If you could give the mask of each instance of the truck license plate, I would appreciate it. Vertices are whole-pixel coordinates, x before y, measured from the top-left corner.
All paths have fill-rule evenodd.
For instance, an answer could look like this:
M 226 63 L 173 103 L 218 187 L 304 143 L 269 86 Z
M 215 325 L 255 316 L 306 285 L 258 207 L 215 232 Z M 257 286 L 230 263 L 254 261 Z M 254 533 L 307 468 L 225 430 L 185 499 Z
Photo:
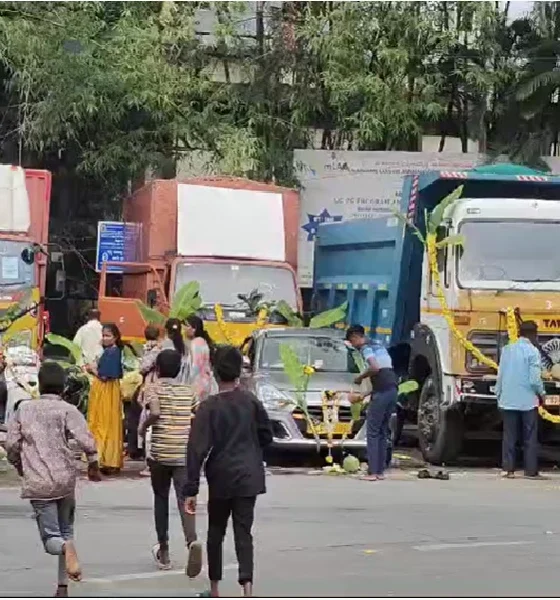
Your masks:
M 556 407 L 560 406 L 560 395 L 547 395 L 544 402 L 545 406 L 552 407 Z

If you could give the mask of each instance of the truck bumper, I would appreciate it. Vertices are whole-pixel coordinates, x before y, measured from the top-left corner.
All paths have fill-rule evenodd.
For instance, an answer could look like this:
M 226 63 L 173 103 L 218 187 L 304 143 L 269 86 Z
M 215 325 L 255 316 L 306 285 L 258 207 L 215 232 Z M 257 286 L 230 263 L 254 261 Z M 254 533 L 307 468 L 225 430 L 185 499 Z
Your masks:
M 495 394 L 496 378 L 492 377 L 473 378 L 467 376 L 463 377 L 454 377 L 455 402 L 475 404 L 480 404 L 497 405 L 497 398 Z M 560 406 L 560 404 L 556 398 L 560 395 L 560 382 L 547 382 L 545 384 L 546 395 L 551 399 L 550 408 Z

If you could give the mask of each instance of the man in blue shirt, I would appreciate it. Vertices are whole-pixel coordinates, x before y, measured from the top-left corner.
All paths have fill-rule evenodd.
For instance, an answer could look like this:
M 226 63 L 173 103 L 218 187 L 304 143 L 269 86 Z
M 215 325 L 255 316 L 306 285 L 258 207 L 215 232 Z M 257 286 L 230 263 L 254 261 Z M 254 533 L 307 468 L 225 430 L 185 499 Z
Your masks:
M 538 407 L 544 397 L 545 392 L 541 376 L 541 361 L 540 354 L 536 346 L 537 340 L 537 324 L 532 321 L 524 321 L 520 327 L 520 336 L 517 342 L 508 345 L 503 349 L 499 366 L 496 390 L 498 405 L 502 412 L 503 418 L 502 466 L 504 477 L 513 478 L 515 469 L 516 447 L 520 427 L 523 433 L 525 476 L 533 478 L 538 477 Z
M 349 328 L 346 333 L 346 339 L 354 349 L 359 350 L 368 368 L 355 379 L 355 384 L 359 385 L 367 378 L 371 378 L 372 388 L 372 396 L 367 408 L 366 421 L 368 466 L 368 475 L 366 479 L 376 481 L 384 478 L 384 473 L 386 462 L 390 418 L 396 408 L 397 398 L 397 380 L 389 353 L 382 345 L 367 338 L 363 326 L 355 325 Z

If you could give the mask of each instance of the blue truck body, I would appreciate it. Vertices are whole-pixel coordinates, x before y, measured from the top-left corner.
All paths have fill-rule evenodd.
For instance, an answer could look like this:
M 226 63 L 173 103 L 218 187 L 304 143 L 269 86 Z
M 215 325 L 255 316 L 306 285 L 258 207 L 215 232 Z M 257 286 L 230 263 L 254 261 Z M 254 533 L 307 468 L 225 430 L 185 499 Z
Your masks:
M 420 319 L 420 300 L 422 277 L 423 245 L 407 226 L 393 215 L 373 219 L 357 220 L 320 225 L 316 240 L 314 266 L 314 310 L 320 311 L 332 308 L 348 300 L 347 324 L 358 323 L 369 329 L 370 335 L 388 346 L 407 341 L 414 326 Z M 560 177 L 548 175 L 522 167 L 507 164 L 476 168 L 468 171 L 437 171 L 404 177 L 399 213 L 411 219 L 421 231 L 425 232 L 425 217 L 443 198 L 460 185 L 464 185 L 463 198 L 531 198 L 560 200 Z

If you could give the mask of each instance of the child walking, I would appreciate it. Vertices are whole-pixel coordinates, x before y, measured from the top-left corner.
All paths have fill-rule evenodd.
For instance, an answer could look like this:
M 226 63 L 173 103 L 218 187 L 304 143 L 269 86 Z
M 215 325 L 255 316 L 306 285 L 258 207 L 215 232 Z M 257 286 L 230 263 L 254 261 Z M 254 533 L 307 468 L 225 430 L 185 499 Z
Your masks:
M 148 325 L 144 333 L 146 341 L 144 345 L 142 359 L 140 365 L 140 372 L 143 377 L 143 383 L 137 400 L 141 412 L 139 420 L 139 432 L 143 426 L 148 417 L 148 411 L 146 405 L 146 388 L 157 380 L 156 365 L 156 359 L 161 350 L 160 337 L 160 332 L 157 326 L 153 325 Z M 147 428 L 144 438 L 139 434 L 139 443 L 143 444 L 145 464 L 144 469 L 140 472 L 140 476 L 146 477 L 150 477 L 150 472 L 148 464 L 151 436 L 151 429 Z
M 263 448 L 272 443 L 272 431 L 266 411 L 255 395 L 238 387 L 243 361 L 240 351 L 231 346 L 221 346 L 215 351 L 214 368 L 218 381 L 219 393 L 206 399 L 199 406 L 193 422 L 187 448 L 187 480 L 184 491 L 187 514 L 195 514 L 201 469 L 204 462 L 209 495 L 208 504 L 208 531 L 207 540 L 208 570 L 212 597 L 219 597 L 219 583 L 222 579 L 223 543 L 230 515 L 233 521 L 235 545 L 239 567 L 238 580 L 246 597 L 252 596 L 253 576 L 253 540 L 251 532 L 254 518 L 254 509 L 257 496 L 265 493 L 265 474 L 263 462 Z
M 75 492 L 77 471 L 74 453 L 69 444 L 69 439 L 74 439 L 88 458 L 88 478 L 94 481 L 100 481 L 95 442 L 88 429 L 86 421 L 78 409 L 61 399 L 65 386 L 65 372 L 59 364 L 46 362 L 42 365 L 38 376 L 40 399 L 22 402 L 8 424 L 6 447 L 8 459 L 17 469 L 22 479 L 22 498 L 29 499 L 34 510 L 42 542 L 47 553 L 58 556 L 58 585 L 54 597 L 68 597 L 68 580 L 79 581 L 81 577 L 81 570 L 74 544 Z
M 186 574 L 193 579 L 200 573 L 202 566 L 202 547 L 197 538 L 195 517 L 186 513 L 183 492 L 185 480 L 185 455 L 190 429 L 192 416 L 196 406 L 194 393 L 189 386 L 179 382 L 177 378 L 181 370 L 183 359 L 182 355 L 174 350 L 163 350 L 157 355 L 156 362 L 157 381 L 147 387 L 145 392 L 148 415 L 141 427 L 140 434 L 144 435 L 148 428 L 152 428 L 152 442 L 148 461 L 154 498 L 154 516 L 157 539 L 157 544 L 153 547 L 152 552 L 158 568 L 168 570 L 172 567 L 169 550 L 169 500 L 171 483 L 173 483 L 179 509 L 187 552 Z

